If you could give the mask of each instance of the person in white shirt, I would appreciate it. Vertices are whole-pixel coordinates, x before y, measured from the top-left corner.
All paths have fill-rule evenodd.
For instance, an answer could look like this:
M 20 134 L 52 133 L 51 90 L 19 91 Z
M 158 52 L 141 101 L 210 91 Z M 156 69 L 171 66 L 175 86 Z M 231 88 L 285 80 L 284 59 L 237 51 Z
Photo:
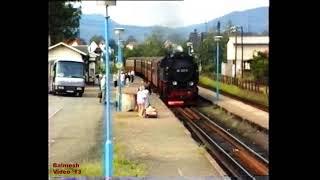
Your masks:
M 137 97 L 138 111 L 138 115 L 141 117 L 143 117 L 143 115 L 145 107 L 146 93 L 142 90 L 144 90 L 144 86 L 140 86 L 139 89 L 139 91 L 137 93 Z
M 150 101 L 149 97 L 150 93 L 149 95 L 149 90 L 144 87 L 144 90 L 141 91 L 145 94 L 144 109 L 145 109 L 149 107 L 150 105 Z
M 130 80 L 130 74 L 129 73 L 125 73 L 125 82 L 127 85 L 128 87 Z
M 106 78 L 104 74 L 100 82 L 100 90 L 101 88 L 102 97 L 101 98 L 103 103 L 107 103 L 105 101 L 105 95 L 106 85 L 105 87 Z
M 124 86 L 125 84 L 125 75 L 122 71 L 120 75 L 121 86 Z
M 131 70 L 130 75 L 131 83 L 133 83 L 135 74 L 134 70 Z

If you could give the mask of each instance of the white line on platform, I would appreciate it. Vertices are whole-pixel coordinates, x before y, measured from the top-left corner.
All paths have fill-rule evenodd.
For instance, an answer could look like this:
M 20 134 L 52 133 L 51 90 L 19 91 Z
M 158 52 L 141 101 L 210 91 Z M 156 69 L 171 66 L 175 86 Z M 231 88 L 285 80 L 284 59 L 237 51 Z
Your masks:
M 182 171 L 181 172 L 180 168 L 178 168 L 178 172 L 180 176 L 183 176 Z
M 49 120 L 51 118 L 62 109 L 64 108 L 62 107 L 60 108 L 52 114 L 50 115 Z
M 219 176 L 223 177 L 221 176 L 226 176 L 226 174 L 213 158 L 211 156 L 206 150 L 204 153 L 204 154 L 206 158 L 207 158 L 210 163 L 218 173 L 219 175 Z

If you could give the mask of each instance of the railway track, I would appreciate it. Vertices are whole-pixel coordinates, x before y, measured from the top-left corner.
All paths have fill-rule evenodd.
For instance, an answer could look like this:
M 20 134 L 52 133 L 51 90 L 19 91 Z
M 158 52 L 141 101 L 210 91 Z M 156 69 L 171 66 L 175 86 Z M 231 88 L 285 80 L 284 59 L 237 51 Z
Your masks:
M 226 171 L 230 176 L 239 179 L 256 179 L 259 177 L 267 177 L 269 173 L 269 169 L 268 166 L 269 162 L 259 154 L 247 146 L 227 131 L 222 128 L 200 112 L 193 108 L 183 108 L 179 107 L 177 108 L 172 108 L 172 111 L 181 119 L 182 119 L 187 126 L 201 143 L 205 145 L 209 152 L 219 163 Z

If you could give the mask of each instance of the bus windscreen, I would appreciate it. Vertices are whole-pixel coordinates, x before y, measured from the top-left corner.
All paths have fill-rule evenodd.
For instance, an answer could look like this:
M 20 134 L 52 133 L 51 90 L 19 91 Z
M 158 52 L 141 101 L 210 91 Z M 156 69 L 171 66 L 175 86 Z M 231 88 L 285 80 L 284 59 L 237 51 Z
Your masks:
M 61 61 L 57 63 L 57 69 L 56 67 L 57 77 L 64 77 L 79 78 L 83 78 L 84 76 L 84 67 L 83 63 L 77 62 L 63 61 Z

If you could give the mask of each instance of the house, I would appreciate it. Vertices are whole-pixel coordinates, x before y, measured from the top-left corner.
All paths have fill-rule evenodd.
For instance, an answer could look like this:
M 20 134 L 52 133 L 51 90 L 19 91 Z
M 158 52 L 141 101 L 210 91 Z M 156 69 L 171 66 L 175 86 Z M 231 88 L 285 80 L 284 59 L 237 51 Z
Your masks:
M 237 39 L 235 39 L 235 36 L 230 36 L 227 45 L 227 63 L 222 63 L 221 70 L 221 74 L 223 75 L 235 77 L 235 67 L 237 72 L 236 76 L 238 77 L 241 76 L 241 71 L 249 71 L 250 69 L 250 61 L 253 57 L 258 51 L 264 52 L 269 50 L 269 36 L 243 36 L 243 45 L 241 42 L 241 36 L 237 36 Z M 241 68 L 242 54 L 242 46 L 243 48 L 243 65 L 244 69 Z M 236 66 L 235 63 L 235 58 L 236 60 Z M 235 52 L 237 49 L 237 53 Z
M 68 58 L 77 60 L 81 60 L 86 61 L 87 59 L 88 54 L 74 47 L 68 45 L 62 42 L 59 43 L 49 47 L 48 50 L 49 50 L 48 54 L 49 58 L 48 60 L 50 61 L 62 58 Z
M 98 68 L 99 65 L 100 67 L 102 55 L 103 52 L 101 48 L 101 44 L 97 45 L 93 40 L 88 47 L 87 45 L 86 47 L 89 55 L 88 68 L 88 82 L 94 84 L 96 80 L 95 81 L 96 77 L 95 76 L 97 72 Z
M 137 45 L 137 43 L 135 42 L 130 42 L 126 45 L 126 49 L 127 48 L 131 50 L 133 50 Z

